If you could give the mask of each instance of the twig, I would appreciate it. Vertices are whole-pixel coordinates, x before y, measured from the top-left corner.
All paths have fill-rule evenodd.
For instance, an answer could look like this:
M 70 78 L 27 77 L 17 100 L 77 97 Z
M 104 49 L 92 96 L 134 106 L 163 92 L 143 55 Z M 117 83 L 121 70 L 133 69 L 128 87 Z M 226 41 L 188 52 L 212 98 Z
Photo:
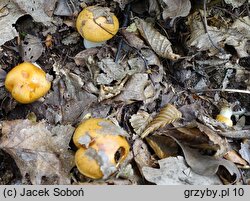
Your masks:
M 207 2 L 208 1 L 204 0 L 203 3 L 204 14 L 203 21 L 205 32 L 207 35 L 209 39 L 209 40 L 213 46 L 217 49 L 222 53 L 224 54 L 226 52 L 221 48 L 220 48 L 215 44 L 211 38 L 210 34 L 209 34 L 208 30 L 207 26 L 208 27 L 207 23 L 206 12 L 206 6 Z
M 219 131 L 218 134 L 225 137 L 237 139 L 246 139 L 244 138 L 250 139 L 250 131 L 248 130 L 242 130 L 238 131 L 229 131 L 223 132 Z
M 128 24 L 129 19 L 128 18 L 131 6 L 130 3 L 126 6 L 125 11 L 125 16 L 124 16 L 125 18 L 123 23 L 122 28 L 126 27 Z M 120 57 L 121 50 L 123 46 L 123 40 L 120 40 L 117 51 L 115 58 L 115 63 L 117 63 Z
M 209 92 L 215 92 L 219 91 L 224 92 L 239 93 L 250 94 L 250 91 L 246 90 L 232 89 L 212 89 L 198 90 L 192 90 L 191 88 L 191 92 L 194 93 Z

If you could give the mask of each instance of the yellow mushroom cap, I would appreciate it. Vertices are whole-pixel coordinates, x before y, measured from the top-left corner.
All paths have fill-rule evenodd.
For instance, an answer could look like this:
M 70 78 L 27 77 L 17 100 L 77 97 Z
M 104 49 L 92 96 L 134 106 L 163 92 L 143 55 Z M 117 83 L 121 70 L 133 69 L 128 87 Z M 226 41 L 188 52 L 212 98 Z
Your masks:
M 73 136 L 73 141 L 78 149 L 76 153 L 75 158 L 76 165 L 79 171 L 83 174 L 89 177 L 94 179 L 98 179 L 109 176 L 109 174 L 115 172 L 116 168 L 119 164 L 123 162 L 128 155 L 130 147 L 122 132 L 121 133 L 122 129 L 115 125 L 110 121 L 105 119 L 97 118 L 91 118 L 81 123 L 77 128 Z
M 81 36 L 87 40 L 93 42 L 100 42 L 108 40 L 112 38 L 117 32 L 119 28 L 119 22 L 117 18 L 114 14 L 109 11 L 109 8 L 102 7 L 96 6 L 89 6 L 91 7 L 87 7 L 81 11 L 77 18 L 76 23 L 76 27 Z
M 221 122 L 227 125 L 227 126 L 232 127 L 233 125 L 233 121 L 232 123 L 231 117 L 233 113 L 232 108 L 229 106 L 223 106 L 221 109 L 219 114 L 217 115 L 216 120 Z
M 217 114 L 216 120 L 221 122 L 225 124 L 230 127 L 234 126 L 233 125 L 233 123 L 231 119 L 224 116 L 220 114 L 218 116 Z
M 46 94 L 49 90 L 51 86 L 51 84 L 46 78 L 46 74 L 43 70 L 29 62 L 23 62 L 15 67 L 10 71 L 8 73 L 5 80 L 5 85 L 6 89 L 10 92 L 14 99 L 19 102 L 24 104 L 31 103 L 35 101 Z
M 76 151 L 75 156 L 75 161 L 77 168 L 80 172 L 82 174 L 90 178 L 95 179 L 99 179 L 103 177 L 103 173 L 101 172 L 100 167 L 96 160 L 90 157 L 86 154 L 86 149 L 82 148 L 80 148 Z

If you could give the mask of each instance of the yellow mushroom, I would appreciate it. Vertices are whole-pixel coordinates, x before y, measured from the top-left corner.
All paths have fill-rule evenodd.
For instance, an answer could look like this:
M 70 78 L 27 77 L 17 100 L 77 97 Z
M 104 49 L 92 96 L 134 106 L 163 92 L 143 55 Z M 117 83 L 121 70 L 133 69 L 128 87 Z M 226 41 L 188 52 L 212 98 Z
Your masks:
M 37 100 L 46 94 L 49 90 L 51 86 L 51 84 L 46 78 L 46 74 L 43 70 L 31 63 L 27 62 L 23 62 L 15 67 L 10 71 L 8 73 L 5 80 L 5 85 L 6 89 L 10 92 L 13 98 L 17 101 L 24 104 L 31 103 Z
M 87 7 L 81 11 L 77 18 L 76 23 L 76 27 L 81 36 L 84 38 L 84 42 L 85 48 L 89 48 L 93 47 L 100 46 L 108 40 L 112 38 L 117 32 L 119 28 L 119 22 L 117 18 L 114 14 L 110 12 L 110 9 L 106 7 L 94 6 L 89 6 L 91 7 Z
M 232 123 L 231 117 L 233 113 L 232 108 L 229 106 L 223 106 L 221 109 L 219 114 L 217 115 L 216 120 L 223 123 L 228 126 L 231 127 L 233 126 L 233 121 Z
M 84 121 L 77 127 L 73 136 L 73 141 L 78 149 L 76 153 L 75 158 L 76 165 L 79 171 L 84 175 L 91 178 L 96 179 L 106 178 L 116 171 L 118 166 L 123 162 L 128 155 L 130 147 L 124 135 L 124 131 L 119 127 L 115 125 L 110 121 L 105 119 L 97 118 L 91 118 Z

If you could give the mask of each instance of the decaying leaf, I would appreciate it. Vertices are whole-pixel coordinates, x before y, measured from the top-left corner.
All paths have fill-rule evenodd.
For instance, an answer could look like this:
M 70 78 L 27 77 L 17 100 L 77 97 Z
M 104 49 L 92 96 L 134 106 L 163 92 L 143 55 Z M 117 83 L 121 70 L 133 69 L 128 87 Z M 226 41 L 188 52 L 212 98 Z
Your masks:
M 206 176 L 211 176 L 216 174 L 219 168 L 219 166 L 223 166 L 227 169 L 231 176 L 236 176 L 236 177 L 235 181 L 238 181 L 240 177 L 240 173 L 238 169 L 235 164 L 230 161 L 226 160 L 222 158 L 216 158 L 213 156 L 203 155 L 196 150 L 189 147 L 179 142 L 175 139 L 175 140 L 179 145 L 181 147 L 184 154 L 185 159 L 187 163 L 195 173 Z
M 246 140 L 244 140 L 241 144 L 241 150 L 240 148 L 239 152 L 243 159 L 247 161 L 249 165 L 250 163 L 250 140 L 248 139 Z
M 22 0 L 13 0 L 20 8 L 28 14 L 32 16 L 35 21 L 40 22 L 41 22 L 45 25 L 51 25 L 52 18 L 49 15 L 51 9 L 53 10 L 54 6 L 55 8 L 56 1 L 54 0 L 50 1 L 46 0 L 33 0 L 31 4 L 30 1 Z M 46 10 L 46 8 L 49 9 L 49 10 Z
M 152 24 L 149 23 L 141 19 L 137 19 L 136 21 L 136 25 L 140 33 L 143 37 L 157 54 L 162 57 L 165 58 L 172 60 L 178 60 L 180 57 L 180 55 L 173 53 L 173 52 L 170 41 L 153 27 Z
M 235 150 L 230 150 L 229 153 L 228 151 L 224 157 L 226 159 L 233 162 L 233 163 L 238 164 L 243 166 L 247 165 L 247 162 L 242 158 L 240 156 Z
M 123 79 L 126 75 L 126 72 L 123 66 L 118 64 L 113 61 L 113 59 L 107 58 L 106 59 L 102 59 L 102 61 L 98 62 L 98 66 L 104 73 L 99 73 L 96 79 L 98 84 L 108 85 L 109 84 L 114 81 L 119 81 Z
M 190 46 L 195 46 L 201 51 L 209 50 L 210 55 L 214 55 L 219 52 L 218 48 L 223 48 L 226 44 L 234 47 L 239 57 L 244 57 L 248 56 L 250 34 L 249 30 L 250 24 L 250 19 L 247 17 L 239 18 L 227 29 L 222 26 L 220 27 L 211 26 L 207 26 L 207 30 L 210 36 L 205 32 L 204 26 L 202 22 L 201 15 L 200 17 L 196 12 L 189 17 L 189 23 L 191 26 L 191 32 L 190 39 L 186 42 Z M 209 36 L 213 42 L 213 43 L 209 40 Z M 216 49 L 215 44 L 217 47 Z
M 170 104 L 167 104 L 152 121 L 148 124 L 146 128 L 141 135 L 142 138 L 146 137 L 146 136 L 160 128 L 161 128 L 175 121 L 180 119 L 182 117 L 182 113 L 181 112 L 177 110 L 175 106 Z
M 84 112 L 86 114 L 90 110 L 90 106 L 97 101 L 97 97 L 94 95 L 82 89 L 84 83 L 82 78 L 78 75 L 69 71 L 66 67 L 62 68 L 61 64 L 55 62 L 54 66 L 54 70 L 57 75 L 53 82 L 53 90 L 47 95 L 45 100 L 43 104 L 37 103 L 32 103 L 32 108 L 35 113 L 40 115 L 44 118 L 46 118 L 48 122 L 53 123 L 59 123 L 63 124 L 72 123 L 72 124 L 77 123 L 81 120 L 81 116 Z
M 145 138 L 149 145 L 154 151 L 157 156 L 161 159 L 166 158 L 172 156 L 177 156 L 178 150 L 178 146 L 175 141 L 171 138 L 161 135 L 153 135 Z
M 166 5 L 167 6 L 162 9 L 164 9 L 162 15 L 164 20 L 166 20 L 168 18 L 172 18 L 171 24 L 172 24 L 174 20 L 178 17 L 186 17 L 189 13 L 191 8 L 191 4 L 190 0 L 163 0 L 163 1 Z
M 146 99 L 144 91 L 145 91 L 145 87 L 149 84 L 148 75 L 144 73 L 137 73 L 133 75 L 132 76 L 127 82 L 123 90 L 115 99 L 117 101 L 129 102 L 132 101 L 145 101 Z
M 207 26 L 207 30 L 209 33 L 209 35 L 205 32 L 204 25 L 203 25 L 201 17 L 196 13 L 192 14 L 194 15 L 189 16 L 189 18 L 188 18 L 191 30 L 191 33 L 190 38 L 187 42 L 188 45 L 190 46 L 194 46 L 198 48 L 201 51 L 209 50 L 211 54 L 212 55 L 216 55 L 214 54 L 218 53 L 218 49 L 210 42 L 209 37 L 209 36 L 211 37 L 214 43 L 214 44 L 218 45 L 225 37 L 225 29 L 224 31 L 220 31 L 218 28 L 211 26 Z
M 124 10 L 125 6 L 129 3 L 133 1 L 131 0 L 113 0 L 118 3 L 119 3 L 120 8 L 123 10 Z
M 247 0 L 224 0 L 226 4 L 230 4 L 234 7 L 232 8 L 237 8 L 243 5 L 246 1 Z
M 202 176 L 194 172 L 187 166 L 183 157 L 180 156 L 176 157 L 171 157 L 163 159 L 158 161 L 161 169 L 157 169 L 149 167 L 143 167 L 142 170 L 144 177 L 149 181 L 154 183 L 158 185 L 217 185 L 222 184 L 220 180 L 216 175 L 210 176 Z
M 15 24 L 19 17 L 23 16 L 25 13 L 14 3 L 10 0 L 1 0 L 0 3 L 0 11 L 1 9 L 0 16 L 0 24 L 5 26 L 1 26 L 0 33 L 0 46 L 4 44 L 6 42 L 18 36 L 18 34 L 16 30 L 12 25 Z M 4 12 L 1 14 L 2 10 Z
M 116 96 L 121 93 L 127 80 L 128 80 L 128 76 L 126 76 L 122 81 L 115 86 L 108 86 L 102 85 L 100 86 L 100 90 L 99 94 L 98 101 L 101 101 L 112 98 Z
M 69 5 L 67 1 L 68 0 L 62 0 L 58 1 L 57 5 L 54 11 L 54 15 L 63 16 L 71 16 L 73 15 L 73 11 Z
M 25 37 L 24 41 L 22 41 L 22 57 L 24 61 L 33 62 L 35 62 L 42 54 L 44 50 L 44 48 L 40 39 L 40 38 L 37 37 L 29 34 L 28 33 Z
M 15 161 L 24 179 L 27 173 L 28 174 L 32 184 L 40 184 L 44 182 L 43 178 L 53 181 L 53 184 L 70 184 L 70 171 L 74 164 L 74 156 L 72 152 L 68 150 L 69 143 L 74 130 L 73 126 L 62 126 L 62 125 L 51 127 L 43 121 L 37 123 L 27 120 L 15 120 L 11 121 L 6 121 L 2 122 L 2 135 L 0 145 L 1 149 L 10 154 Z
M 139 139 L 136 139 L 133 145 L 133 149 L 134 159 L 141 173 L 142 173 L 142 168 L 145 166 L 149 166 L 151 167 L 153 163 L 149 150 L 146 144 L 142 140 L 138 138 Z
M 140 135 L 148 124 L 152 121 L 152 117 L 146 112 L 141 110 L 139 110 L 136 114 L 132 115 L 129 121 L 130 121 L 131 125 L 133 128 L 136 134 Z

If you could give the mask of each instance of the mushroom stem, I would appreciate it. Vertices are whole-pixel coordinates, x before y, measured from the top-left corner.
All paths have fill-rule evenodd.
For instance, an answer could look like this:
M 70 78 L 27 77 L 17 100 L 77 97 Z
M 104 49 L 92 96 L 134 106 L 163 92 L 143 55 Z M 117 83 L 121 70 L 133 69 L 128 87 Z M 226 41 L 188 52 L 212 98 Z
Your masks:
M 98 42 L 93 42 L 88 40 L 84 38 L 84 45 L 86 49 L 94 47 L 99 47 L 106 43 L 106 41 Z

